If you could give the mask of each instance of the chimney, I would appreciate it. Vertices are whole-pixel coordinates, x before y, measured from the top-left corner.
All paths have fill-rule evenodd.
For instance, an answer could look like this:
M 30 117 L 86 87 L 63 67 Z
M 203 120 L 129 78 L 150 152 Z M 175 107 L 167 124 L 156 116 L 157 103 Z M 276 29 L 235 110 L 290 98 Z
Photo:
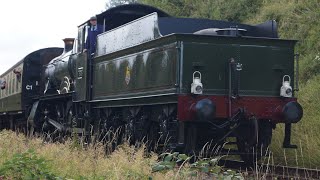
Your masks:
M 64 48 L 63 54 L 73 49 L 74 38 L 66 38 L 64 39 L 63 40 L 65 45 Z

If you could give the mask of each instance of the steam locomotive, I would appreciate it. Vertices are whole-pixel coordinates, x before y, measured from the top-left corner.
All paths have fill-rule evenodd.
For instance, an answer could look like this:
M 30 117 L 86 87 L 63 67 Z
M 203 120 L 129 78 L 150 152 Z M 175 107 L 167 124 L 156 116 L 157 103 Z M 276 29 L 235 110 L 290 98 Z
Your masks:
M 122 129 L 123 134 L 129 135 L 132 142 L 147 140 L 149 143 L 175 150 L 187 152 L 197 152 L 209 144 L 224 144 L 228 137 L 236 137 L 237 151 L 243 160 L 248 162 L 253 161 L 261 149 L 265 150 L 271 142 L 272 131 L 278 123 L 285 123 L 285 136 L 283 144 L 284 148 L 296 148 L 290 142 L 291 124 L 299 122 L 303 115 L 303 110 L 294 95 L 298 88 L 298 56 L 294 52 L 296 41 L 279 39 L 277 32 L 277 25 L 274 20 L 254 26 L 230 22 L 204 19 L 182 18 L 173 17 L 155 7 L 139 4 L 130 4 L 111 8 L 97 15 L 97 23 L 103 27 L 104 32 L 98 35 L 96 51 L 92 56 L 83 51 L 88 28 L 88 20 L 79 26 L 77 38 L 65 38 L 65 48 L 46 48 L 31 53 L 7 71 L 1 76 L 0 107 L 0 128 L 27 128 L 31 131 L 46 131 L 64 133 L 72 132 L 84 135 L 97 134 L 104 134 L 111 130 Z

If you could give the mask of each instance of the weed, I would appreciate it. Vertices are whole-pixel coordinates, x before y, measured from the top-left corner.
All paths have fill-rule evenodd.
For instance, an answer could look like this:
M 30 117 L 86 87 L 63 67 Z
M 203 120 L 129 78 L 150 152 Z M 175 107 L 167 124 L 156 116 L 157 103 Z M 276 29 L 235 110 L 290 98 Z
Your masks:
M 160 161 L 156 163 L 152 166 L 152 172 L 158 172 L 167 173 L 173 170 L 176 174 L 175 178 L 179 176 L 185 177 L 183 176 L 190 177 L 200 177 L 204 175 L 215 178 L 220 179 L 243 179 L 242 175 L 235 171 L 230 169 L 226 170 L 218 165 L 219 157 L 211 158 L 207 158 L 199 159 L 198 161 L 191 163 L 192 157 L 186 156 L 188 155 L 178 153 L 177 151 L 173 153 L 164 153 L 159 156 Z
M 54 179 L 58 179 L 58 177 L 51 172 L 49 167 L 47 163 L 48 161 L 42 157 L 38 157 L 38 155 L 33 151 L 35 150 L 29 150 L 23 153 L 18 153 L 13 155 L 12 159 L 8 160 L 4 163 L 0 169 L 0 176 L 2 176 L 9 179 L 49 179 L 47 180 Z

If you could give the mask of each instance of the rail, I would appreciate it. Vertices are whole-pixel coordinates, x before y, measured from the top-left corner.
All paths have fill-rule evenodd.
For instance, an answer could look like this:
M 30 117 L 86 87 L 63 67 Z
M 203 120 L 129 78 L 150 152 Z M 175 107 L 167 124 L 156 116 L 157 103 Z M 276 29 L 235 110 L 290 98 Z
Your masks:
M 233 169 L 239 171 L 244 177 L 245 178 L 250 178 L 254 177 L 256 179 L 267 179 L 271 178 L 284 179 L 320 179 L 320 169 L 313 169 L 297 167 L 284 166 L 280 165 L 261 164 L 257 163 L 252 167 L 246 165 L 243 161 L 225 160 L 221 160 L 219 163 L 220 166 L 224 166 L 226 168 Z

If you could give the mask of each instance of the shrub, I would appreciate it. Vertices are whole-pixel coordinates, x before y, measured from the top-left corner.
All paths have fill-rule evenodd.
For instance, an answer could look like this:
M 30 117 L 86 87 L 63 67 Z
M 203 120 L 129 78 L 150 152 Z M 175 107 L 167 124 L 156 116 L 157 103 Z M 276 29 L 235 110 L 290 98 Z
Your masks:
M 7 160 L 0 169 L 0 176 L 2 176 L 9 179 L 49 179 L 47 180 L 54 179 L 60 179 L 54 175 L 54 174 L 50 172 L 50 169 L 47 163 L 47 162 L 48 161 L 41 157 L 38 157 L 36 153 L 32 150 L 28 150 L 27 152 L 22 153 L 18 153 L 13 156 L 12 159 Z
M 192 158 L 187 156 L 188 155 L 178 153 L 177 151 L 173 153 L 164 153 L 159 156 L 160 161 L 156 163 L 152 166 L 152 172 L 159 172 L 166 173 L 170 172 L 175 171 L 176 176 L 189 178 L 191 177 L 195 177 L 199 178 L 204 176 L 202 175 L 207 175 L 208 177 L 212 177 L 215 179 L 233 179 L 235 180 L 240 179 L 244 179 L 241 173 L 231 170 L 225 170 L 220 166 L 218 165 L 219 157 L 211 158 L 204 158 L 192 163 Z

